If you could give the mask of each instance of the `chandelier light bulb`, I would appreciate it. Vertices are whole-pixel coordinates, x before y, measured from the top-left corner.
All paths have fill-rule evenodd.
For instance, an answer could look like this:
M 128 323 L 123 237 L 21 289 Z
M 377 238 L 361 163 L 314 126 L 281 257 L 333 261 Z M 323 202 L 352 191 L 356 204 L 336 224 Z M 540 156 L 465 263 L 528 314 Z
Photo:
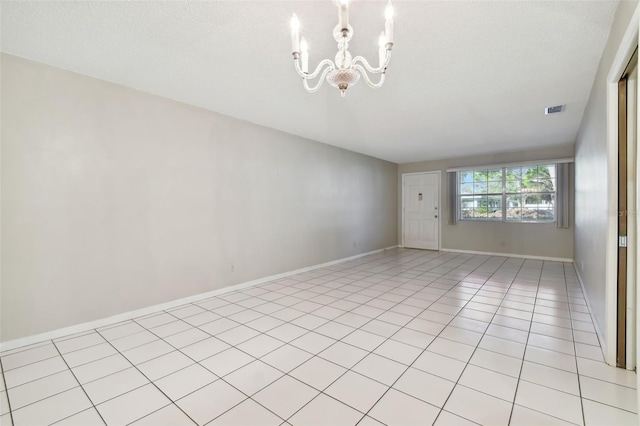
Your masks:
M 346 0 L 340 0 L 338 10 L 339 23 L 338 24 L 341 30 L 343 29 L 347 29 L 349 25 L 348 6 L 348 1 Z
M 296 14 L 295 13 L 292 15 L 291 22 L 291 27 L 292 31 L 298 32 L 300 27 L 300 23 L 298 18 Z
M 385 24 L 385 32 L 387 43 L 393 43 L 393 7 L 390 0 L 386 6 L 385 15 L 386 19 Z
M 300 42 L 299 31 L 300 23 L 298 19 L 296 14 L 294 12 L 291 19 L 291 30 L 292 48 L 292 52 L 295 56 L 300 50 Z
M 385 11 L 385 18 L 386 20 L 390 20 L 394 18 L 393 17 L 394 12 L 393 7 L 390 1 L 387 4 Z
M 301 53 L 307 53 L 308 51 L 308 45 L 306 40 L 303 36 L 300 43 L 300 49 Z

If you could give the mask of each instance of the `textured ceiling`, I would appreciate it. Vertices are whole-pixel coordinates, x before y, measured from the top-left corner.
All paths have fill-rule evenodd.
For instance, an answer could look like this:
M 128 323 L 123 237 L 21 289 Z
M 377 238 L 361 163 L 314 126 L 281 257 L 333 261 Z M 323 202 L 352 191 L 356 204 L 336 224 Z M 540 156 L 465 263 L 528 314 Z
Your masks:
M 294 11 L 299 15 L 302 33 L 309 42 L 311 67 L 325 57 L 333 58 L 337 47 L 330 33 L 337 22 L 336 8 L 331 0 L 281 1 L 99 2 L 1 1 L 1 49 L 5 52 L 138 89 L 280 130 L 398 163 L 573 143 L 590 92 L 597 67 L 618 3 L 613 1 L 477 1 L 473 2 L 395 1 L 395 45 L 384 88 L 372 90 L 362 82 L 348 90 L 346 98 L 341 98 L 338 90 L 326 85 L 316 94 L 307 94 L 294 70 L 290 50 L 289 17 Z M 377 62 L 377 36 L 383 28 L 384 1 L 352 1 L 350 20 L 355 30 L 350 52 Z M 566 112 L 544 117 L 543 107 L 567 103 Z

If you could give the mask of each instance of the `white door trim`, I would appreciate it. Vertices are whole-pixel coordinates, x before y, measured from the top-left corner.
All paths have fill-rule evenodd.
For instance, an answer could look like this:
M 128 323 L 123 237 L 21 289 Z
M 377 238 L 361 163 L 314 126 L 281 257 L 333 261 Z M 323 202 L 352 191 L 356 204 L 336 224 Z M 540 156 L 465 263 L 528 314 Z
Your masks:
M 404 213 L 405 199 L 405 176 L 428 174 L 438 174 L 438 196 L 440 205 L 438 211 L 438 251 L 441 251 L 442 247 L 442 204 L 443 206 L 442 197 L 443 192 L 442 189 L 442 181 L 441 170 L 429 171 L 420 172 L 402 173 L 402 186 L 401 209 L 401 247 L 405 248 L 405 217 Z
M 608 160 L 607 193 L 608 221 L 606 243 L 605 276 L 605 282 L 606 332 L 606 340 L 604 346 L 605 361 L 611 365 L 616 365 L 616 333 L 617 311 L 617 275 L 618 227 L 617 218 L 618 202 L 617 198 L 618 182 L 618 83 L 638 43 L 640 30 L 640 7 L 636 7 L 635 11 L 631 19 L 619 46 L 607 77 L 607 152 Z M 640 302 L 637 298 L 636 303 Z

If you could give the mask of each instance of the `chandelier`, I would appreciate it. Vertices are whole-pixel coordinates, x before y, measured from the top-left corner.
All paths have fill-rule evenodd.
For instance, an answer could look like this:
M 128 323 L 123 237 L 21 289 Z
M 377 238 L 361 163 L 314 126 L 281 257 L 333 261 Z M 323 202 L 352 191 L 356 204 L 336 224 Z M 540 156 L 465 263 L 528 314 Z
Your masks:
M 360 56 L 353 58 L 348 50 L 349 43 L 353 36 L 353 29 L 349 23 L 349 9 L 348 0 L 334 0 L 338 7 L 338 24 L 333 31 L 333 36 L 337 43 L 338 49 L 335 60 L 325 59 L 321 61 L 313 72 L 309 74 L 309 56 L 307 43 L 304 38 L 300 39 L 300 22 L 294 12 L 291 22 L 292 52 L 297 73 L 302 77 L 304 88 L 311 93 L 318 91 L 325 79 L 330 85 L 339 89 L 343 98 L 347 89 L 357 83 L 361 76 L 370 88 L 379 88 L 384 84 L 386 69 L 389 63 L 393 44 L 393 8 L 389 0 L 385 12 L 385 31 L 381 33 L 379 40 L 379 60 L 378 67 L 373 68 L 364 57 Z M 379 81 L 375 84 L 367 73 L 380 75 Z M 319 80 L 315 86 L 309 86 L 309 81 L 316 79 L 320 75 Z

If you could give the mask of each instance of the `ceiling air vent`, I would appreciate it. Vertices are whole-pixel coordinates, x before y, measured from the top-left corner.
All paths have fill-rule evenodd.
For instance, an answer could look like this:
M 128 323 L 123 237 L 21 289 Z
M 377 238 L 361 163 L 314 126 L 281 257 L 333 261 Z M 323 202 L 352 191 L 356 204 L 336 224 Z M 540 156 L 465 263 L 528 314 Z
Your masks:
M 557 105 L 559 106 L 546 107 L 545 110 L 545 115 L 547 115 L 561 112 L 565 109 L 565 105 Z

